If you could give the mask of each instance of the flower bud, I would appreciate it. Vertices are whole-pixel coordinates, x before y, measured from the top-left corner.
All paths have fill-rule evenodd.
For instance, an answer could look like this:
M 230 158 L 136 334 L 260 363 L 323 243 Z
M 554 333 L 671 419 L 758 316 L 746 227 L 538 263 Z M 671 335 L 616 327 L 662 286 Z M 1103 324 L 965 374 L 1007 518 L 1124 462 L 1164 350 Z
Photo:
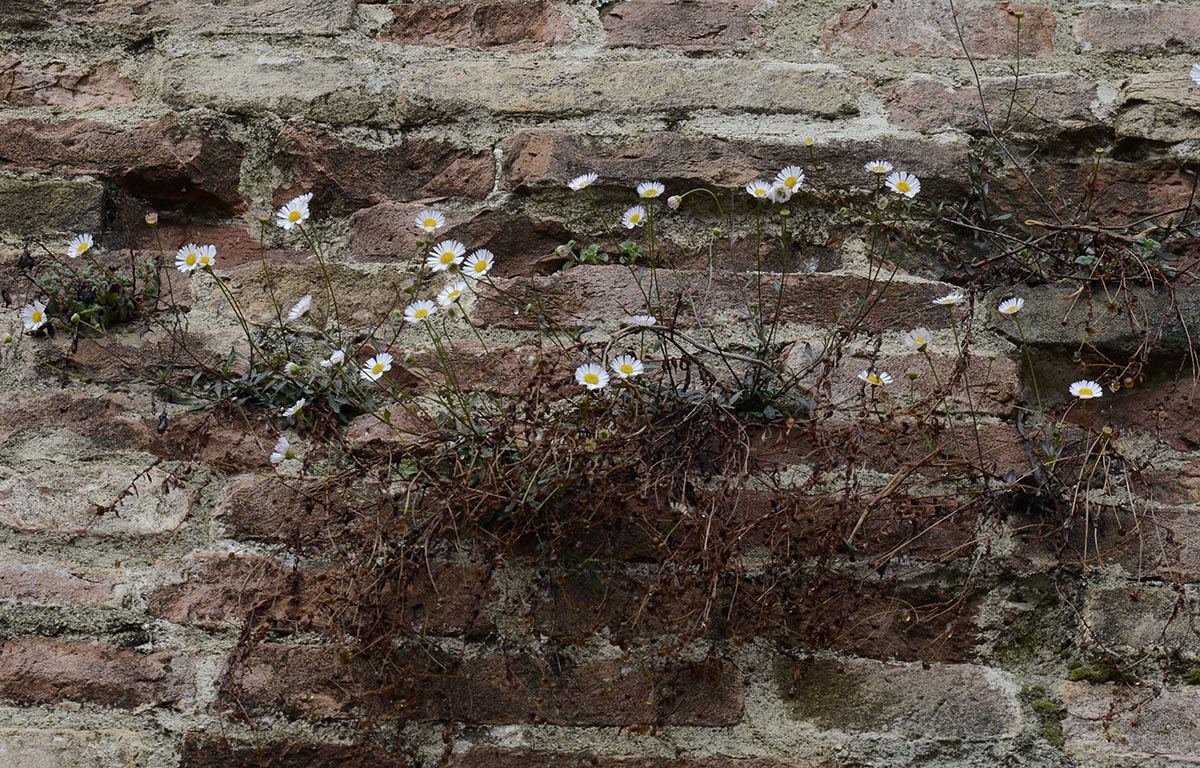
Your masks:
M 148 226 L 155 227 L 158 223 L 159 219 L 158 212 L 151 211 L 146 214 L 145 219 Z
M 680 206 L 682 198 L 678 195 L 673 195 L 667 198 L 667 206 L 672 210 L 677 210 Z
M 70 322 L 74 324 L 80 322 L 81 318 L 78 313 L 74 313 L 70 318 Z

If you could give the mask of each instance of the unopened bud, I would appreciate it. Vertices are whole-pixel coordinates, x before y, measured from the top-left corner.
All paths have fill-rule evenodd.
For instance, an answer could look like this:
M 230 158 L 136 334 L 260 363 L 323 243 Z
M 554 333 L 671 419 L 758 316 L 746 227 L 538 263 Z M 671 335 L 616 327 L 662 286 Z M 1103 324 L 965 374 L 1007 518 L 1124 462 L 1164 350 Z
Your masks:
M 159 217 L 157 212 L 151 211 L 146 214 L 145 219 L 148 226 L 155 227 L 158 223 Z
M 74 313 L 70 318 L 70 323 L 79 323 L 81 319 L 80 315 L 78 313 Z
M 680 206 L 682 198 L 678 195 L 673 195 L 667 198 L 667 206 L 672 210 L 677 210 Z

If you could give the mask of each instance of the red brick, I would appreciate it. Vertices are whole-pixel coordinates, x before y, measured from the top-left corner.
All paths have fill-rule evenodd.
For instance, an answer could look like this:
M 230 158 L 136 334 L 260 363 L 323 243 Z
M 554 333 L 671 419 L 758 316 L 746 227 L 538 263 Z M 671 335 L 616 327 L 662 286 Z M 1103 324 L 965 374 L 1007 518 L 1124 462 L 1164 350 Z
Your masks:
M 522 749 L 507 749 L 481 746 L 455 753 L 450 757 L 449 768 L 833 768 L 834 764 L 822 759 L 751 757 L 734 757 L 722 755 L 704 755 L 667 758 L 605 755 L 579 752 L 569 753 L 539 752 Z
M 84 66 L 55 63 L 37 65 L 24 62 L 13 56 L 0 56 L 0 102 L 20 107 L 43 106 L 73 109 L 105 109 L 127 104 L 133 101 L 134 87 L 132 81 L 120 75 L 116 67 L 111 64 Z
M 214 2 L 195 3 L 190 0 L 158 0 L 151 5 L 137 0 L 108 0 L 98 3 L 87 0 L 6 0 L 0 11 L 0 22 L 22 27 L 41 28 L 59 24 L 85 25 L 90 28 L 112 28 L 131 34 L 181 27 L 189 32 L 277 34 L 332 34 L 349 27 L 355 8 L 354 0 L 299 0 L 280 7 L 271 0 L 240 0 L 236 3 Z
M 573 37 L 568 21 L 559 8 L 548 0 L 495 0 L 487 2 L 467 2 L 448 5 L 418 4 L 391 5 L 394 21 L 381 35 L 382 39 L 402 45 L 433 46 L 452 49 L 466 48 L 526 52 L 536 51 L 569 40 Z
M 667 48 L 693 52 L 711 52 L 757 48 L 762 46 L 762 29 L 749 13 L 759 4 L 759 0 L 623 0 L 606 8 L 601 16 L 608 47 Z
M 288 175 L 292 184 L 276 196 L 284 202 L 294 193 L 313 192 L 316 198 L 312 205 L 318 213 L 328 209 L 351 210 L 393 200 L 411 200 L 437 196 L 483 198 L 492 190 L 494 175 L 494 161 L 490 153 L 463 150 L 447 142 L 428 139 L 410 138 L 395 146 L 384 148 L 357 146 L 318 129 L 291 124 L 282 130 L 276 148 L 275 161 Z
M 324 526 L 333 523 L 343 511 L 329 489 L 316 486 L 307 487 L 274 476 L 250 477 L 232 485 L 218 512 L 228 534 L 240 538 L 292 541 L 296 539 L 309 540 Z
M 194 697 L 193 663 L 190 659 L 167 652 L 143 653 L 128 650 L 104 643 L 26 637 L 7 641 L 0 646 L 0 698 L 16 704 L 50 704 L 63 701 L 92 702 L 107 706 L 128 709 L 146 705 L 184 704 Z
M 982 80 L 989 120 L 997 131 L 1013 128 L 1046 136 L 1051 133 L 1070 134 L 1099 127 L 1100 122 L 1091 111 L 1091 104 L 1096 98 L 1096 84 L 1071 73 L 1031 75 L 1020 78 L 1015 100 L 1013 96 L 1014 79 L 993 77 Z M 986 133 L 977 89 L 973 84 L 959 87 L 949 86 L 933 79 L 923 77 L 908 80 L 887 90 L 884 100 L 891 121 L 896 125 L 926 132 L 955 129 L 973 133 Z
M 866 8 L 856 6 L 833 17 L 824 25 L 818 44 L 823 51 L 835 52 L 842 48 L 860 49 L 903 57 L 965 57 L 947 5 L 940 0 L 896 0 Z M 968 51 L 976 59 L 1016 58 L 1017 8 L 1024 12 L 1020 28 L 1021 57 L 1047 57 L 1052 55 L 1056 20 L 1049 7 L 1037 5 L 1018 5 L 1006 1 L 984 0 L 962 0 L 957 3 L 958 19 Z
M 1084 51 L 1114 51 L 1147 53 L 1162 52 L 1200 54 L 1200 7 L 1154 3 L 1145 5 L 1116 8 L 1092 7 L 1083 11 L 1074 25 L 1074 37 Z
M 48 426 L 69 431 L 86 439 L 96 446 L 114 450 L 149 449 L 157 441 L 153 417 L 130 415 L 139 408 L 130 398 L 113 392 L 99 396 L 68 390 L 51 390 L 30 395 L 14 394 L 0 401 L 0 445 L 21 439 L 37 430 L 43 430 Z
M 206 409 L 202 411 L 186 412 L 169 419 L 155 451 L 160 456 L 174 460 L 198 460 L 225 471 L 240 472 L 270 468 L 269 457 L 278 435 L 262 414 L 247 413 L 243 410 Z
M 80 569 L 73 569 L 65 564 L 45 562 L 0 563 L 0 601 L 22 605 L 64 607 L 83 605 L 110 607 L 119 607 L 128 587 L 116 573 L 90 572 Z
M 371 675 L 355 661 L 348 669 L 332 647 L 259 645 L 229 679 L 234 683 L 222 691 L 221 706 L 263 715 L 281 711 L 288 716 L 318 719 L 350 718 L 356 701 L 370 702 L 376 716 L 427 721 L 455 720 L 473 724 L 506 724 L 516 722 L 542 722 L 567 725 L 629 725 L 633 723 L 719 726 L 739 723 L 744 703 L 743 683 L 737 669 L 727 661 L 677 662 L 638 665 L 626 659 L 594 661 L 558 669 L 525 655 L 484 655 L 464 659 L 432 658 L 428 649 L 399 652 L 392 668 L 403 677 L 394 684 Z M 363 691 L 392 690 L 394 701 L 370 700 Z
M 181 768 L 347 768 L 402 768 L 410 764 L 404 756 L 371 746 L 355 745 L 312 744 L 291 741 L 280 741 L 249 745 L 231 744 L 225 737 L 200 733 L 188 733 L 183 740 Z
M 20 118 L 0 121 L 0 170 L 95 175 L 116 184 L 130 194 L 163 205 L 189 203 L 200 208 L 229 213 L 241 211 L 244 205 L 237 188 L 244 149 L 203 124 L 185 124 L 172 118 L 134 128 L 124 128 L 89 120 L 70 120 L 51 124 Z
M 699 186 L 739 189 L 751 180 L 771 178 L 784 165 L 801 164 L 814 182 L 842 187 L 846 179 L 861 179 L 864 186 L 870 181 L 862 171 L 863 157 L 888 156 L 900 168 L 918 169 L 924 187 L 934 195 L 951 195 L 966 191 L 967 157 L 962 149 L 924 141 L 903 140 L 871 141 L 839 140 L 821 143 L 812 150 L 796 144 L 722 140 L 685 136 L 674 132 L 644 134 L 629 142 L 612 143 L 556 129 L 526 129 L 513 134 L 503 145 L 501 188 L 520 191 L 554 188 L 566 192 L 566 183 L 581 173 L 595 172 L 600 176 L 599 187 L 619 186 L 631 189 L 652 170 L 653 177 L 667 184 L 668 195 Z
M 484 287 L 469 316 L 479 326 L 535 330 L 545 323 L 582 326 L 621 321 L 632 314 L 645 312 L 646 296 L 627 266 L 578 266 L 564 273 L 524 280 L 499 278 L 494 283 L 508 295 L 501 295 L 496 288 Z M 782 322 L 825 324 L 840 316 L 844 324 L 854 324 L 855 295 L 864 295 L 870 286 L 866 278 L 812 274 L 789 275 L 779 316 Z M 676 307 L 676 298 L 686 293 L 700 301 L 698 307 L 708 322 L 719 308 L 739 322 L 749 317 L 749 304 L 754 302 L 753 290 L 746 287 L 746 276 L 735 273 L 661 269 L 657 271 L 658 301 L 673 314 Z M 883 310 L 868 313 L 857 326 L 869 332 L 909 329 L 921 323 L 933 328 L 944 327 L 949 320 L 943 310 L 930 302 L 948 290 L 948 285 L 930 284 L 892 286 L 885 295 Z M 675 321 L 682 328 L 696 324 L 688 308 L 682 305 Z M 765 275 L 766 286 L 774 278 Z

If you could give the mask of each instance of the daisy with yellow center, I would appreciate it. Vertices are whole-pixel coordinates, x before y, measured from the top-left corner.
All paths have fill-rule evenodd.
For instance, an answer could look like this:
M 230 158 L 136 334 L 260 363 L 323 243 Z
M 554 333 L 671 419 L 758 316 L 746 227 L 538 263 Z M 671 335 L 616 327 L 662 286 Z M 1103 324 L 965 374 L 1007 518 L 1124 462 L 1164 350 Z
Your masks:
M 641 206 L 633 206 L 626 211 L 622 218 L 622 223 L 625 228 L 632 229 L 643 224 L 646 216 L 645 209 Z
M 813 146 L 816 140 L 814 136 L 810 135 L 806 135 L 802 137 L 801 142 L 804 146 L 809 147 Z
M 197 252 L 198 256 L 198 266 L 201 268 L 211 268 L 215 266 L 216 250 L 215 245 L 198 246 Z
M 372 381 L 378 381 L 384 374 L 390 370 L 393 359 L 392 355 L 385 353 L 380 353 L 366 361 L 361 370 L 361 375 L 364 379 Z
M 966 300 L 963 292 L 955 291 L 933 300 L 932 303 L 936 305 L 947 306 L 954 306 L 962 303 Z
M 783 204 L 788 202 L 791 198 L 793 193 L 791 188 L 781 183 L 777 183 L 772 187 L 770 196 L 771 200 L 778 204 Z
M 1079 380 L 1070 385 L 1069 392 L 1071 396 L 1084 400 L 1102 397 L 1103 390 L 1100 384 L 1091 380 Z
M 757 199 L 770 199 L 771 195 L 771 185 L 761 181 L 755 181 L 746 185 L 744 189 L 748 194 Z
M 998 307 L 998 311 L 1002 314 L 1011 316 L 1014 315 L 1022 309 L 1024 305 L 1024 299 L 1017 297 L 1004 300 Z
M 276 214 L 276 224 L 286 230 L 290 230 L 310 218 L 309 203 L 313 197 L 313 193 L 307 193 L 294 198 L 278 210 Z
M 619 378 L 625 379 L 640 375 L 644 373 L 644 365 L 639 359 L 631 355 L 621 355 L 611 361 L 611 368 Z
M 455 240 L 446 240 L 437 244 L 429 253 L 426 259 L 426 266 L 435 272 L 448 271 L 462 263 L 466 248 L 464 244 Z
M 888 385 L 893 382 L 893 378 L 886 372 L 876 372 L 864 370 L 858 374 L 858 378 L 862 381 L 873 387 L 875 386 Z
M 655 181 L 647 181 L 639 184 L 636 189 L 637 193 L 640 198 L 649 199 L 658 197 L 665 191 L 665 187 L 662 183 Z
M 70 243 L 67 250 L 67 255 L 72 258 L 76 258 L 86 252 L 93 247 L 94 243 L 92 235 L 88 234 L 78 234 Z
M 466 260 L 464 265 L 463 274 L 472 278 L 479 278 L 485 276 L 491 269 L 494 263 L 495 257 L 493 253 L 485 249 L 479 249 L 471 254 Z
M 576 381 L 581 385 L 585 386 L 589 390 L 596 390 L 601 389 L 608 385 L 609 381 L 609 375 L 602 366 L 592 363 L 586 363 L 581 365 L 576 369 L 575 374 Z
M 414 323 L 420 322 L 426 320 L 436 313 L 437 309 L 436 305 L 432 301 L 426 300 L 419 300 L 407 306 L 404 311 L 404 318 L 407 322 Z
M 432 233 L 445 225 L 445 220 L 444 216 L 440 211 L 433 209 L 425 209 L 418 213 L 416 217 L 416 226 L 427 233 Z
M 921 327 L 908 332 L 905 336 L 904 341 L 905 345 L 911 349 L 917 351 L 924 351 L 929 341 L 930 333 L 927 328 Z
M 802 169 L 797 166 L 789 166 L 782 169 L 777 175 L 774 183 L 785 186 L 789 190 L 793 192 L 798 190 L 805 180 L 805 175 Z
M 909 198 L 912 198 L 920 192 L 921 186 L 919 179 L 915 176 L 906 172 L 901 171 L 889 174 L 885 180 L 886 186 L 896 193 Z
M 882 175 L 890 173 L 893 169 L 893 165 L 889 162 L 885 160 L 872 160 L 865 164 L 864 168 L 867 172 Z
M 446 307 L 456 302 L 461 298 L 467 287 L 466 283 L 460 281 L 447 286 L 438 294 L 437 301 L 441 306 Z
M 569 182 L 568 187 L 574 191 L 580 191 L 594 184 L 598 179 L 597 173 L 588 173 L 576 177 Z
M 24 306 L 19 314 L 24 327 L 27 331 L 36 331 L 46 324 L 48 317 L 46 313 L 46 303 L 39 301 L 35 301 L 30 304 Z
M 178 270 L 185 273 L 193 271 L 199 267 L 200 263 L 199 245 L 190 243 L 178 249 L 176 256 L 175 264 Z

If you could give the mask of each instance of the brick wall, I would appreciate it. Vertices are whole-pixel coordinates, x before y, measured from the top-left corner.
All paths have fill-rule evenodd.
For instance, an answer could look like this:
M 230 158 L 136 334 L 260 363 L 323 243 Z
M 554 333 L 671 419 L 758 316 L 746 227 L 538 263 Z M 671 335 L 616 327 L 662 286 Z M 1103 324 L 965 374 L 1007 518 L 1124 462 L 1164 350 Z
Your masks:
M 1181 765 L 1200 760 L 1200 643 L 1196 585 L 1200 580 L 1200 416 L 1186 353 L 1200 333 L 1197 295 L 1185 278 L 1171 292 L 1136 289 L 1157 344 L 1146 378 L 1088 411 L 1116 431 L 1138 491 L 1066 530 L 1033 506 L 906 505 L 871 510 L 860 550 L 820 563 L 822 577 L 754 570 L 713 587 L 721 610 L 698 634 L 691 619 L 710 596 L 681 589 L 648 598 L 662 528 L 604 530 L 602 567 L 548 569 L 518 550 L 500 567 L 459 551 L 412 578 L 400 615 L 419 642 L 398 638 L 383 676 L 337 643 L 344 573 L 330 551 L 288 549 L 290 539 L 336 534 L 345 521 L 275 474 L 267 459 L 276 434 L 261 416 L 189 411 L 121 363 L 160 351 L 162 339 L 126 326 L 104 340 L 28 337 L 4 352 L 0 389 L 0 764 L 33 768 L 406 766 L 606 768 Z M 601 174 L 596 198 L 618 213 L 637 181 L 660 178 L 672 193 L 703 185 L 732 201 L 743 184 L 798 162 L 818 184 L 867 188 L 861 163 L 878 155 L 919 174 L 927 197 L 966 200 L 974 160 L 990 147 L 979 98 L 1045 195 L 1035 196 L 1009 157 L 985 158 L 990 194 L 1018 223 L 1070 208 L 1094 175 L 1096 220 L 1115 227 L 1188 203 L 1200 137 L 1200 89 L 1187 74 L 1200 49 L 1200 5 L 957 0 L 957 30 L 948 0 L 816 3 L 793 0 L 517 0 L 385 3 L 348 0 L 5 0 L 0 9 L 0 285 L 9 316 L 32 294 L 18 261 L 27 242 L 58 247 L 85 230 L 114 255 L 156 247 L 142 215 L 159 211 L 161 244 L 216 243 L 229 288 L 260 323 L 274 312 L 261 291 L 259 215 L 308 190 L 350 328 L 363 328 L 420 260 L 408 221 L 429 204 L 446 210 L 449 236 L 496 252 L 500 288 L 538 286 L 555 321 L 608 331 L 639 302 L 628 271 L 590 264 L 559 272 L 556 245 L 604 237 L 566 181 L 587 170 Z M 1030 398 L 1014 331 L 989 310 L 1007 286 L 994 275 L 975 284 L 974 351 L 988 383 L 972 401 L 995 478 L 1024 462 L 1016 406 Z M 814 339 L 865 284 L 860 242 L 816 213 L 796 212 L 813 229 L 782 313 L 786 341 Z M 1022 285 L 1037 363 L 1061 404 L 1074 350 L 1086 341 L 1116 356 L 1136 353 L 1145 330 L 1063 308 L 1071 286 Z M 754 261 L 744 232 L 713 271 L 696 247 L 717 219 L 701 207 L 697 228 L 664 233 L 664 283 L 708 291 L 713 313 L 735 313 Z M 777 425 L 756 428 L 752 452 L 778 476 L 847 457 L 887 478 L 895 455 L 849 417 L 813 445 Z M 725 511 L 747 525 L 749 555 L 771 548 L 781 519 L 798 528 L 797 563 L 861 510 L 811 496 L 788 511 L 751 483 Z M 888 337 L 895 371 L 911 367 L 892 342 L 917 322 L 944 333 L 948 316 L 928 304 L 963 276 L 935 258 L 904 265 L 903 288 L 862 330 Z M 173 279 L 198 353 L 221 357 L 239 332 L 215 289 Z M 482 301 L 473 318 L 496 357 L 538 350 L 539 318 Z M 265 257 L 281 290 L 298 296 L 320 279 L 304 242 L 268 230 Z M 365 426 L 349 434 L 355 450 L 377 459 L 398 448 Z M 502 367 L 477 364 L 478 383 L 504 388 L 511 378 Z M 868 579 L 854 574 L 861 560 L 903 550 Z M 428 343 L 409 338 L 416 375 L 428 374 Z M 1111 666 L 1140 670 L 1138 682 L 1115 680 Z

